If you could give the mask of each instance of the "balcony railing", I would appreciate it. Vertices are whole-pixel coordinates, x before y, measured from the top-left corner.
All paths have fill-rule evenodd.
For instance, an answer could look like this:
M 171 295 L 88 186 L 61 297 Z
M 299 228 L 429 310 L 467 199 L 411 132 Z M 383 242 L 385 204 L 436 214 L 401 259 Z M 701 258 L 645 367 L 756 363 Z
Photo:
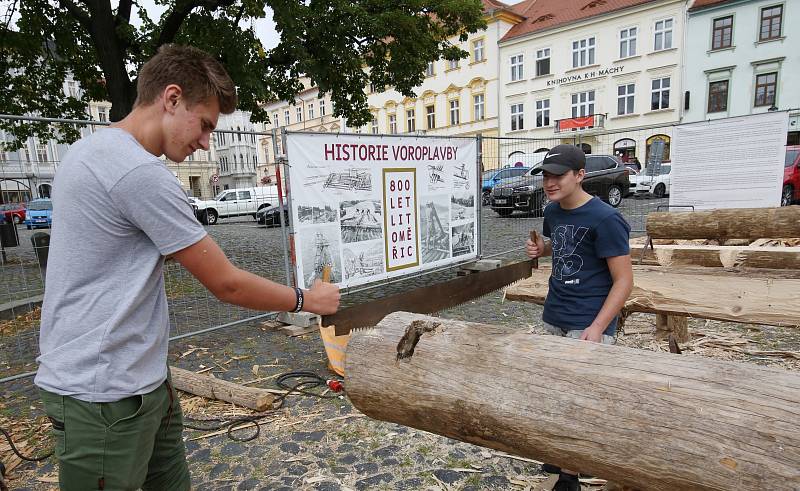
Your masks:
M 603 128 L 605 123 L 606 115 L 604 114 L 592 114 L 592 115 L 556 120 L 554 126 L 554 131 L 556 134 L 563 133 L 589 130 L 594 129 Z

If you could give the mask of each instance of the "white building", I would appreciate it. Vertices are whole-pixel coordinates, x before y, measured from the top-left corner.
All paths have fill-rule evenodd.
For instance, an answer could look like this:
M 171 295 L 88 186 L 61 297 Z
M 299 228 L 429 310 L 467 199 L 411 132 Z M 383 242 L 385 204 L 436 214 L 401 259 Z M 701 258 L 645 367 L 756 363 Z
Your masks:
M 657 139 L 665 140 L 664 160 L 668 160 L 672 125 L 681 120 L 681 81 L 682 45 L 686 0 L 589 0 L 582 2 L 559 0 L 529 0 L 518 6 L 517 11 L 526 18 L 510 30 L 500 41 L 500 135 L 542 139 L 536 150 L 543 150 L 560 143 L 580 142 L 586 152 L 624 154 L 626 160 L 636 158 L 644 164 L 650 144 Z M 506 148 L 507 153 L 513 153 L 514 148 Z
M 683 120 L 689 122 L 753 114 L 771 110 L 791 110 L 788 144 L 800 144 L 800 57 L 797 52 L 800 47 L 800 35 L 794 27 L 800 23 L 800 3 L 796 0 L 695 0 L 688 11 L 686 45 L 691 47 L 685 54 L 684 85 L 689 101 Z
M 250 122 L 250 113 L 243 111 L 237 110 L 230 114 L 221 114 L 218 120 L 213 143 L 216 159 L 219 164 L 219 180 L 215 184 L 220 190 L 247 187 L 257 186 L 257 171 L 259 160 L 255 125 Z

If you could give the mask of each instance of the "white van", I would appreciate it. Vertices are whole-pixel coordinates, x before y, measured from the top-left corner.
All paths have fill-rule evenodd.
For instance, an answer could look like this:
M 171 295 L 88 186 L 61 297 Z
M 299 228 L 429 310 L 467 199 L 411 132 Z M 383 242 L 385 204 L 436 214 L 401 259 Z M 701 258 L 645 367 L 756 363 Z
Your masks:
M 211 225 L 215 224 L 219 218 L 224 218 L 250 215 L 255 219 L 258 210 L 278 203 L 277 185 L 256 187 L 228 189 L 222 191 L 212 200 L 198 200 L 194 203 L 198 219 L 204 224 Z

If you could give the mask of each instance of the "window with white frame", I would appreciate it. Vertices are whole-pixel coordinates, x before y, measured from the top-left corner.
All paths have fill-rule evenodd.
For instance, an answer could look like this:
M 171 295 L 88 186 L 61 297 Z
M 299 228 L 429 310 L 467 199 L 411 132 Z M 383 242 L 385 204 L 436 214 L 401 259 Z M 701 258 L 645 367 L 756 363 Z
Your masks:
M 280 126 L 279 125 L 278 113 L 276 112 L 274 113 L 273 114 L 272 121 L 274 126 L 276 127 Z
M 303 118 L 302 109 L 301 107 L 297 107 L 296 110 L 296 122 L 302 122 Z
M 654 34 L 654 50 L 657 51 L 664 50 L 672 48 L 672 44 L 673 24 L 674 22 L 672 18 L 658 21 L 655 23 Z
M 426 77 L 430 77 L 434 76 L 435 72 L 434 67 L 434 63 L 435 62 L 431 61 L 427 64 L 425 75 L 426 73 Z
M 408 132 L 412 132 L 416 131 L 416 126 L 415 109 L 407 109 L 406 112 L 406 128 Z
M 67 83 L 67 95 L 71 97 L 76 98 L 78 97 L 78 87 L 76 82 L 74 81 L 70 81 L 68 82 Z
M 371 133 L 374 134 L 378 134 L 378 122 L 377 118 L 374 114 L 372 117 L 371 124 Z
M 524 129 L 524 103 L 518 103 L 510 105 L 511 123 L 511 131 L 520 130 Z
M 755 102 L 754 103 L 755 106 L 774 106 L 775 104 L 777 88 L 777 72 L 770 73 L 764 73 L 756 76 Z
M 718 80 L 718 81 L 709 82 L 708 113 L 722 112 L 727 110 L 729 80 Z
M 285 124 L 286 126 L 290 125 L 290 112 L 288 109 L 284 111 L 284 118 Z
M 576 68 L 595 64 L 595 56 L 596 40 L 594 36 L 581 40 L 573 41 L 572 46 L 572 57 L 573 61 L 572 66 Z
M 308 119 L 311 120 L 315 118 L 314 111 L 314 104 L 313 102 L 309 102 L 308 105 Z
M 725 17 L 712 20 L 712 49 L 723 49 L 732 47 L 733 14 Z
M 536 51 L 536 76 L 542 76 L 550 74 L 550 48 L 544 48 Z
M 473 51 L 473 62 L 477 63 L 485 60 L 485 53 L 484 46 L 485 44 L 483 39 L 479 39 L 472 42 Z
M 620 30 L 620 42 L 619 59 L 635 56 L 637 51 L 637 27 L 632 27 Z
M 390 114 L 388 117 L 388 121 L 389 131 L 392 135 L 397 133 L 397 119 L 396 114 Z
M 651 110 L 657 110 L 669 108 L 670 89 L 671 81 L 669 77 L 661 78 L 652 80 Z
M 454 70 L 459 68 L 459 60 L 455 59 L 457 60 L 448 60 L 448 70 Z
M 460 124 L 460 107 L 458 99 L 449 100 L 450 124 L 454 126 Z
M 550 99 L 545 99 L 536 101 L 536 127 L 545 127 L 550 125 Z
M 618 100 L 617 115 L 625 115 L 634 113 L 635 88 L 635 84 L 631 83 L 631 84 L 618 85 Z
M 571 113 L 573 118 L 578 117 L 582 117 L 592 115 L 595 113 L 595 91 L 593 90 L 571 94 Z
M 101 122 L 107 122 L 108 120 L 108 115 L 107 108 L 105 107 L 98 107 L 98 120 Z
M 320 117 L 324 117 L 326 114 L 326 103 L 325 99 L 319 99 L 318 101 L 319 103 Z
M 473 106 L 474 120 L 479 121 L 485 119 L 485 98 L 484 94 L 474 94 L 473 97 Z
M 35 146 L 36 151 L 37 161 L 41 163 L 48 161 L 47 150 L 47 142 L 42 142 L 37 139 L 37 142 Z
M 764 41 L 781 38 L 781 32 L 783 12 L 783 5 L 775 5 L 777 6 L 766 7 L 761 9 L 761 17 L 759 37 L 759 41 Z
M 433 104 L 426 106 L 426 119 L 427 129 L 433 129 L 436 127 L 435 120 L 435 107 Z
M 515 81 L 522 80 L 523 76 L 523 55 L 519 54 L 510 57 L 510 77 L 511 81 Z

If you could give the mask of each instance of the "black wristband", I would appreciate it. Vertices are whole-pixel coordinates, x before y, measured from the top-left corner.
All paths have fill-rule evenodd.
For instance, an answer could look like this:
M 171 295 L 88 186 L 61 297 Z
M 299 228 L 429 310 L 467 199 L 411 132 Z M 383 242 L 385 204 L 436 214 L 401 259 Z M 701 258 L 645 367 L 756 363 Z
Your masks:
M 292 311 L 293 313 L 297 313 L 302 311 L 304 302 L 304 298 L 303 291 L 299 288 L 295 288 L 296 298 L 296 305 L 294 309 Z

